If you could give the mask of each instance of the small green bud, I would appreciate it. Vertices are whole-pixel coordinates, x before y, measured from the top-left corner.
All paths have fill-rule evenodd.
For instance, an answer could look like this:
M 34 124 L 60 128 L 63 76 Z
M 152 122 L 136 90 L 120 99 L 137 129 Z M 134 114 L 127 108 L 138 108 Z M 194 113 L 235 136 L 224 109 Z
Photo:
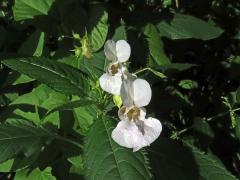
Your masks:
M 114 95 L 113 97 L 113 101 L 115 105 L 119 108 L 120 108 L 122 104 L 122 100 L 120 96 L 118 95 Z

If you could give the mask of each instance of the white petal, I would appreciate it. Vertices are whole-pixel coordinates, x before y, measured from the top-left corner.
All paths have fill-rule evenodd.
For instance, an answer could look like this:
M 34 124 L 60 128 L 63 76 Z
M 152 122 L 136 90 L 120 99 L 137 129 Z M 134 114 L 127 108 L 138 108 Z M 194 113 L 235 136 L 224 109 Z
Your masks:
M 133 89 L 133 96 L 134 104 L 139 107 L 142 107 L 148 105 L 151 99 L 152 93 L 152 91 L 150 85 L 146 80 L 140 79 L 136 79 L 133 83 L 132 87 Z
M 116 52 L 117 60 L 120 62 L 125 62 L 129 59 L 131 52 L 131 48 L 129 44 L 124 40 L 120 40 L 116 42 Z
M 107 59 L 113 61 L 117 61 L 116 50 L 116 44 L 113 40 L 110 40 L 106 41 L 106 42 L 104 46 L 104 52 Z
M 133 89 L 132 85 L 133 85 L 131 80 L 127 79 L 125 79 L 122 84 L 120 91 L 120 95 L 124 106 L 129 107 L 133 106 Z
M 114 95 L 120 95 L 120 91 L 122 83 L 122 81 L 121 76 L 113 76 L 107 73 L 106 73 L 102 75 L 99 80 L 101 88 L 105 91 Z
M 134 122 L 124 121 L 120 121 L 115 129 L 113 130 L 112 135 L 113 140 L 120 145 L 124 147 L 130 148 L 134 148 L 134 149 L 140 146 L 140 147 L 145 145 L 146 143 L 142 134 L 138 129 Z
M 144 132 L 145 130 L 144 138 L 147 144 L 145 145 L 149 145 L 158 138 L 161 133 L 162 129 L 162 125 L 160 121 L 154 118 L 150 118 L 152 117 L 149 118 L 144 120 Z

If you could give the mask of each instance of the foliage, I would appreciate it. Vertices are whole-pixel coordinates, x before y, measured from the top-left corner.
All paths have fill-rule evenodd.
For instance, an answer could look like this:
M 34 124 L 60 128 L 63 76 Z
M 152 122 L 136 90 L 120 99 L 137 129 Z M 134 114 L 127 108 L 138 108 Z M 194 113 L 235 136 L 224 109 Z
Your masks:
M 93 0 L 2 0 L 0 4 L 0 144 L 0 172 L 9 172 L 14 179 L 49 179 L 85 179 L 90 180 L 101 179 L 132 180 L 136 179 L 181 180 L 207 179 L 232 180 L 240 178 L 240 79 L 240 25 L 240 5 L 239 1 L 207 0 L 182 1 L 158 0 L 132 1 Z M 117 122 L 117 112 L 122 103 L 120 96 L 111 96 L 101 90 L 98 79 L 104 72 L 108 62 L 104 55 L 104 45 L 107 39 L 119 40 L 124 38 L 131 46 L 131 57 L 126 65 L 130 71 L 147 80 L 151 85 L 153 97 L 148 109 L 152 117 L 158 118 L 163 126 L 163 131 L 159 139 L 149 147 L 136 152 L 118 145 L 111 139 L 111 133 Z

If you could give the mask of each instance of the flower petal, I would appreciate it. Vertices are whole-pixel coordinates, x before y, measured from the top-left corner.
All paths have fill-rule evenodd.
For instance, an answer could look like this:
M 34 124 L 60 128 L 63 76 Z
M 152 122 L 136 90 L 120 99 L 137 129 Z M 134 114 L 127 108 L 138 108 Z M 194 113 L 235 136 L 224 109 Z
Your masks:
M 125 79 L 122 84 L 120 91 L 120 95 L 124 106 L 129 107 L 133 106 L 133 92 L 132 81 L 128 79 Z
M 113 130 L 112 135 L 113 140 L 120 145 L 124 147 L 130 148 L 134 148 L 135 150 L 135 147 L 144 146 L 146 143 L 141 132 L 138 129 L 134 122 L 124 121 L 120 121 L 115 129 Z
M 142 107 L 148 105 L 151 99 L 152 93 L 152 91 L 150 85 L 146 80 L 140 79 L 136 79 L 133 83 L 132 87 L 133 89 L 133 100 L 135 105 L 139 107 Z
M 104 73 L 100 78 L 99 80 L 101 88 L 105 91 L 114 95 L 120 95 L 120 88 L 121 90 L 122 81 L 121 76 L 113 76 L 107 73 Z
M 116 43 L 112 40 L 107 40 L 104 46 L 104 52 L 107 59 L 113 61 L 117 61 L 116 50 Z
M 122 63 L 122 62 L 126 62 L 129 58 L 131 53 L 131 48 L 129 44 L 124 40 L 120 40 L 116 42 L 116 52 L 117 60 Z
M 147 144 L 145 145 L 149 145 L 157 139 L 161 133 L 162 129 L 162 125 L 160 121 L 154 118 L 150 118 L 152 117 L 149 118 L 144 120 L 144 132 L 145 130 L 144 138 Z

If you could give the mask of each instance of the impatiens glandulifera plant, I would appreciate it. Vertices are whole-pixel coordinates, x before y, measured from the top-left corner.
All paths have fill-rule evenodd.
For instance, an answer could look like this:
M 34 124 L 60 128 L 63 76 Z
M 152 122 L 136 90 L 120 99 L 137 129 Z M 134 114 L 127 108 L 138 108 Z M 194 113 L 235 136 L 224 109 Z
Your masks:
M 159 120 L 152 118 L 145 118 L 146 114 L 146 110 L 144 106 L 148 105 L 151 99 L 152 91 L 149 83 L 145 80 L 137 78 L 136 76 L 129 73 L 126 68 L 121 64 L 126 61 L 127 61 L 130 56 L 130 45 L 124 40 L 120 40 L 116 43 L 112 40 L 108 40 L 104 47 L 104 51 L 107 59 L 114 61 L 107 66 L 107 73 L 103 74 L 100 78 L 100 84 L 103 90 L 104 90 L 115 95 L 120 95 L 123 105 L 119 110 L 118 115 L 121 121 L 118 123 L 117 127 L 113 130 L 112 135 L 113 140 L 122 146 L 129 148 L 133 148 L 133 151 L 137 151 L 143 147 L 148 146 L 157 139 L 160 134 L 162 130 L 162 126 Z
M 0 5 L 0 155 L 0 179 L 29 180 L 73 180 L 77 179 L 96 180 L 221 180 L 236 180 L 240 175 L 240 55 L 239 47 L 240 33 L 240 1 L 210 1 L 196 0 L 192 1 L 150 0 L 143 1 L 111 0 L 100 1 L 82 0 L 1 0 Z

